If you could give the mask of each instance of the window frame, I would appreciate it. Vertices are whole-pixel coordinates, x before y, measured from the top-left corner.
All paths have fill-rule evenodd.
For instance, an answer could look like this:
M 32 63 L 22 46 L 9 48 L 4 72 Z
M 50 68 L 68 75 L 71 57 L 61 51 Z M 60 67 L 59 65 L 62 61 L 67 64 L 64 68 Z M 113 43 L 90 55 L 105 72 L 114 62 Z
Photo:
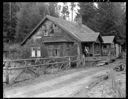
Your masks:
M 33 57 L 33 58 L 36 57 L 41 57 L 41 47 L 31 47 L 31 57 Z M 35 51 L 35 55 L 33 56 L 32 55 L 32 51 Z M 40 52 L 40 55 L 37 53 Z
M 48 36 L 48 31 L 45 30 L 44 32 L 44 36 L 47 36 Z M 46 34 L 47 34 L 47 35 L 46 35 Z
M 48 49 L 48 53 L 49 57 L 59 57 L 60 55 L 59 51 L 60 53 L 60 48 L 53 48 L 49 47 Z

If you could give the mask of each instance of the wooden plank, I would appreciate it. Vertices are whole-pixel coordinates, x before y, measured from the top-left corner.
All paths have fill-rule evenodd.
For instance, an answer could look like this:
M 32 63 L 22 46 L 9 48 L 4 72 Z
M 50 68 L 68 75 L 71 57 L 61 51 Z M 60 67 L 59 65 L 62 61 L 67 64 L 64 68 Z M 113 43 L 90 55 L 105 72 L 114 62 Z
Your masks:
M 15 78 L 13 82 L 16 82 L 17 78 L 19 78 L 21 74 L 24 74 L 22 73 L 26 72 L 26 68 L 24 69 L 23 69 L 21 73 Z M 24 63 L 25 61 L 25 66 L 27 66 L 27 62 L 25 60 Z
M 40 59 L 44 60 L 53 59 L 57 59 L 61 58 L 61 59 L 69 57 L 69 56 L 65 56 L 63 57 L 55 57 L 43 58 L 33 58 L 25 59 L 21 59 L 9 60 L 3 60 L 3 62 L 11 62 L 24 61 L 33 60 Z M 71 57 L 77 57 L 75 56 L 70 56 Z
M 61 62 L 49 63 L 41 64 L 28 66 L 20 67 L 13 67 L 6 69 L 8 68 L 2 69 L 4 70 L 8 70 L 17 69 L 21 69 L 29 67 L 37 67 L 41 65 L 47 65 L 54 64 L 67 63 L 69 61 L 65 61 Z M 68 57 L 70 56 L 65 56 Z M 71 55 L 70 57 L 72 57 Z M 76 57 L 75 55 L 74 57 Z M 79 60 L 79 59 L 78 58 L 78 60 Z
M 52 64 L 50 65 L 54 64 L 67 63 L 68 63 L 68 61 L 65 61 L 61 62 L 57 62 L 53 63 L 41 64 L 28 66 L 20 67 L 13 67 L 6 69 L 3 70 L 11 70 L 18 69 L 22 69 L 30 67 L 39 67 L 41 65 L 48 65 Z
M 24 73 L 26 69 L 23 69 L 25 70 L 21 70 L 23 71 L 15 78 L 13 82 L 16 82 L 17 78 L 19 78 L 21 74 L 23 74 Z
M 15 66 L 15 68 L 11 68 L 5 69 L 3 70 L 11 70 L 18 69 L 22 69 L 32 67 L 39 67 L 40 65 L 44 65 L 55 64 L 68 63 L 69 61 L 65 61 L 61 62 L 58 62 L 45 64 L 32 65 L 31 66 L 21 67 L 16 68 Z M 81 60 L 73 60 L 75 61 L 71 61 L 72 62 L 77 62 Z
M 40 74 L 38 74 L 31 69 L 29 68 L 27 68 L 27 71 L 29 71 L 35 75 L 36 75 L 37 78 L 39 75 Z

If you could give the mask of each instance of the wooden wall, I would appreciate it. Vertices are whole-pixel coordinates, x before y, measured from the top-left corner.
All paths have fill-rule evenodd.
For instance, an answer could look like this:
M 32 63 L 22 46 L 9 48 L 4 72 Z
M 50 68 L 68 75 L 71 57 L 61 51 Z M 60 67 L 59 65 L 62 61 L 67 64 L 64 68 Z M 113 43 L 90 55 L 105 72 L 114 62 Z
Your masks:
M 31 48 L 32 47 L 41 47 L 43 44 L 43 48 L 44 46 L 47 50 L 48 54 L 49 57 L 51 54 L 50 48 L 52 51 L 52 49 L 56 49 L 60 50 L 58 56 L 68 56 L 69 54 L 69 48 L 74 46 L 75 41 L 77 44 L 77 41 L 62 29 L 60 27 L 48 20 L 47 20 L 39 27 L 41 28 L 38 28 L 34 35 L 26 42 L 26 45 Z M 59 42 L 53 42 L 56 40 L 59 39 L 60 41 L 61 42 L 57 41 Z M 65 39 L 66 41 L 65 40 L 64 42 L 60 40 L 63 39 L 61 40 Z M 47 34 L 48 32 L 48 36 Z

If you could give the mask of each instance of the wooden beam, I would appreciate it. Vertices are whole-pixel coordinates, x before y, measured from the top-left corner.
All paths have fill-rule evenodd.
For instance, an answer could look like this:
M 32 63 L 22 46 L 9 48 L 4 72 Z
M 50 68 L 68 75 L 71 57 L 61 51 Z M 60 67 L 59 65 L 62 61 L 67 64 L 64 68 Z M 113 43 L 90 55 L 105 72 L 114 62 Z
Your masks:
M 80 60 L 82 52 L 82 47 L 81 49 L 82 45 L 81 47 L 81 42 L 78 42 L 77 45 L 77 51 L 78 55 L 77 60 L 78 60 L 77 65 L 78 68 L 80 64 L 80 62 L 81 58 Z
M 100 56 L 102 56 L 102 43 L 100 43 Z
M 93 57 L 94 55 L 94 50 L 95 50 L 94 46 L 95 42 L 94 41 L 92 45 L 93 53 Z

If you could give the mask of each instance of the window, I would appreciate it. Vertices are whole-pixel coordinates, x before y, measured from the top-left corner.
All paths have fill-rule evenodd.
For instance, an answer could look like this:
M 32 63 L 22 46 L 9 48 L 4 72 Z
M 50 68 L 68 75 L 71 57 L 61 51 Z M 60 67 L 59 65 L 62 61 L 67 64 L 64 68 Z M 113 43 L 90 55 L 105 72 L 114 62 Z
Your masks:
M 31 56 L 33 57 L 37 56 L 35 54 L 35 49 L 33 48 L 32 47 Z
M 53 57 L 54 56 L 60 56 L 60 49 L 58 48 L 48 48 L 48 52 L 49 56 Z
M 53 56 L 59 56 L 59 49 L 53 49 Z
M 44 32 L 44 36 L 48 36 L 48 31 L 45 30 Z
M 41 57 L 41 51 L 40 47 L 32 47 L 31 52 L 31 57 Z
M 41 57 L 41 51 L 39 46 L 37 49 L 37 57 Z

